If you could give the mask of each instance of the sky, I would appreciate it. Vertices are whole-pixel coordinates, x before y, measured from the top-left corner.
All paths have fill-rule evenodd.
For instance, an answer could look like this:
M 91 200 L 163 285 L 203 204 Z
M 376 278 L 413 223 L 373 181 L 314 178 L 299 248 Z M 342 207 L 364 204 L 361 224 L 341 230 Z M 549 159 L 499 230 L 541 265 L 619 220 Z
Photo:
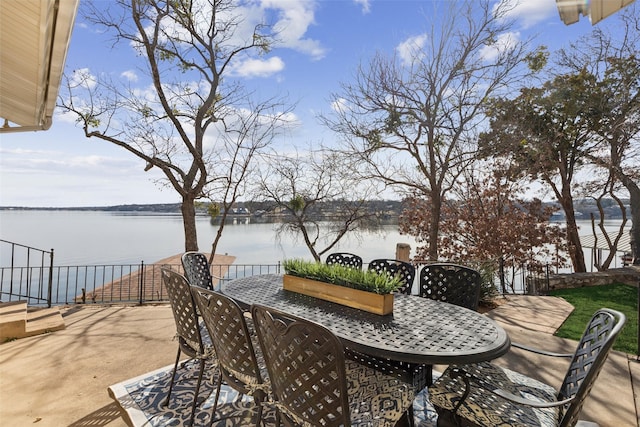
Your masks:
M 364 63 L 377 52 L 402 55 L 407 45 L 423 42 L 430 20 L 447 0 L 254 0 L 251 12 L 252 20 L 264 16 L 276 19 L 281 32 L 282 44 L 264 56 L 239 64 L 232 72 L 250 88 L 257 91 L 269 89 L 286 95 L 295 105 L 296 130 L 287 142 L 292 145 L 325 142 L 335 137 L 320 125 L 316 115 L 330 111 L 330 95 L 340 91 L 340 83 L 351 82 L 359 64 Z M 47 131 L 0 134 L 0 206 L 54 207 L 106 206 L 131 204 L 178 203 L 180 198 L 174 190 L 159 186 L 156 181 L 162 175 L 154 168 L 145 173 L 145 162 L 119 147 L 95 138 L 87 138 L 70 117 L 57 111 L 51 128 Z M 66 61 L 66 74 L 81 69 L 94 74 L 106 73 L 128 79 L 132 85 L 145 85 L 144 78 L 135 64 L 135 53 L 131 47 L 123 44 L 113 47 L 112 39 L 99 32 L 78 12 Z M 533 37 L 536 44 L 547 45 L 550 51 L 560 48 L 590 32 L 593 28 L 588 18 L 582 17 L 578 23 L 567 26 L 560 20 L 555 0 L 523 0 L 513 13 L 516 25 L 511 36 L 523 39 Z M 596 24 L 606 28 L 615 28 L 615 14 Z M 97 0 L 96 4 L 104 5 L 107 0 Z

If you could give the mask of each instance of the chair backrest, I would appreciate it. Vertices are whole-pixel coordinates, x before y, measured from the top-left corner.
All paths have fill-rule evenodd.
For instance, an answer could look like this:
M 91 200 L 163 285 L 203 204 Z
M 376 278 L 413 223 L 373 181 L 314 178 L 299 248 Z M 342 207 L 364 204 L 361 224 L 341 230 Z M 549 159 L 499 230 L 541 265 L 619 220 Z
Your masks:
M 308 423 L 327 427 L 336 426 L 351 426 L 343 346 L 337 337 L 323 326 L 258 305 L 254 305 L 251 310 L 254 323 L 268 370 L 276 406 L 286 425 L 293 426 Z
M 198 354 L 203 353 L 204 349 L 203 340 L 200 331 L 199 323 L 194 301 L 190 289 L 190 285 L 184 276 L 176 272 L 166 268 L 161 268 L 161 274 L 162 280 L 165 287 L 172 310 L 176 326 L 176 333 L 180 346 L 185 353 L 192 357 Z
M 386 273 L 393 277 L 398 277 L 403 283 L 401 287 L 396 290 L 396 292 L 409 295 L 411 293 L 413 284 L 415 277 L 415 267 L 411 264 L 403 261 L 392 259 L 374 259 L 368 265 L 368 269 L 375 271 L 378 273 Z
M 360 256 L 353 254 L 344 252 L 342 253 L 333 253 L 328 255 L 325 262 L 327 265 L 335 264 L 358 269 L 362 269 L 363 261 Z
M 190 284 L 194 286 L 198 286 L 206 289 L 213 290 L 212 279 L 209 262 L 204 254 L 197 252 L 186 252 L 182 255 L 181 260 L 185 275 Z
M 597 311 L 590 320 L 580 341 L 558 394 L 558 400 L 576 396 L 573 400 L 561 413 L 559 427 L 572 426 L 577 423 L 579 414 L 585 399 L 589 393 L 601 369 L 616 338 L 626 322 L 625 314 L 614 310 L 604 308 Z
M 419 294 L 420 296 L 453 304 L 477 311 L 479 303 L 481 286 L 481 276 L 479 272 L 471 268 L 455 264 L 447 263 L 435 263 L 425 265 L 420 272 L 419 283 Z
M 243 311 L 234 300 L 220 293 L 192 285 L 191 291 L 197 304 L 215 350 L 222 376 L 226 383 L 245 394 L 254 394 L 256 388 L 264 382 Z

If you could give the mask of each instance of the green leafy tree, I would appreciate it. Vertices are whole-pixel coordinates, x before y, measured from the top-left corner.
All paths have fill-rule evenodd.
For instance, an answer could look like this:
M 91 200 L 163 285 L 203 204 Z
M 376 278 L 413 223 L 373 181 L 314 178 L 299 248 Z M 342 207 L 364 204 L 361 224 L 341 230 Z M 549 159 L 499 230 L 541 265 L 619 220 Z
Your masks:
M 551 190 L 566 216 L 566 236 L 570 258 L 575 272 L 586 272 L 586 267 L 574 211 L 574 186 L 578 172 L 587 160 L 587 155 L 594 150 L 596 145 L 592 137 L 590 112 L 591 94 L 587 87 L 594 87 L 596 83 L 594 76 L 584 71 L 578 73 L 559 75 L 540 86 L 522 89 L 516 98 L 499 97 L 492 100 L 487 111 L 490 121 L 490 130 L 481 135 L 481 152 L 488 156 L 507 157 L 513 162 L 511 172 L 525 174 L 534 180 L 539 180 Z
M 532 178 L 541 180 L 552 191 L 566 215 L 569 250 L 575 271 L 586 271 L 585 263 L 575 218 L 573 199 L 577 181 L 589 181 L 590 194 L 609 193 L 613 198 L 622 185 L 629 194 L 632 220 L 631 239 L 634 263 L 640 264 L 640 94 L 640 18 L 633 7 L 620 13 L 615 33 L 598 26 L 590 34 L 558 52 L 552 71 L 555 75 L 541 87 L 524 89 L 516 99 L 500 98 L 493 100 L 489 113 L 491 120 L 491 130 L 482 136 L 482 148 L 486 155 L 508 156 L 516 161 L 516 168 Z M 605 172 L 604 176 L 598 172 L 598 168 Z M 598 266 L 605 269 L 606 263 Z
M 609 31 L 605 28 L 597 27 L 591 33 L 559 52 L 558 65 L 578 73 L 586 69 L 596 80 L 594 85 L 587 86 L 582 90 L 591 91 L 589 117 L 591 121 L 592 137 L 597 143 L 597 149 L 588 153 L 588 160 L 606 172 L 604 177 L 599 177 L 602 191 L 619 191 L 620 183 L 629 194 L 631 215 L 631 247 L 635 266 L 640 264 L 640 14 L 636 5 L 619 14 L 612 25 L 616 25 L 617 31 Z

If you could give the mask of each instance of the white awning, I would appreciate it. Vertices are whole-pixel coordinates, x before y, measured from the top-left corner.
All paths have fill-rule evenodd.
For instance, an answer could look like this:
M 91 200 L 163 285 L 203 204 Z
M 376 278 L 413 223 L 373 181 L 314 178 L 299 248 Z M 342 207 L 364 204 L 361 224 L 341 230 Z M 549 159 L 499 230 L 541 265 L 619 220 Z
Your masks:
M 1 0 L 0 8 L 0 132 L 45 130 L 50 127 L 63 71 L 79 0 Z
M 609 250 L 609 248 L 603 234 L 598 232 L 596 236 L 592 235 L 594 234 L 580 236 L 581 244 L 583 248 L 598 249 Z M 631 252 L 630 239 L 630 228 L 625 228 L 624 232 L 618 243 L 617 247 L 617 251 L 626 252 Z M 609 237 L 613 240 L 617 234 L 614 234 L 614 232 L 609 232 Z
M 588 16 L 593 25 L 623 8 L 636 0 L 593 0 L 589 1 L 581 0 L 556 0 L 559 13 L 562 21 L 567 25 L 578 22 L 580 15 L 584 16 Z

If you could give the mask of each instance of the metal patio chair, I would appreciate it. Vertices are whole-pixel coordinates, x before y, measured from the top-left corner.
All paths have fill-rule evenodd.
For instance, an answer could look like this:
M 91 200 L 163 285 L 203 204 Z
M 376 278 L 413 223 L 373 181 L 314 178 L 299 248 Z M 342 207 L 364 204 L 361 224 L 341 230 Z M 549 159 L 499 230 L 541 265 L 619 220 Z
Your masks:
M 190 251 L 184 253 L 181 258 L 182 265 L 184 270 L 184 274 L 191 285 L 200 287 L 205 289 L 214 290 L 213 282 L 213 278 L 208 260 L 204 254 L 199 252 Z M 217 278 L 219 284 L 221 278 Z
M 375 271 L 378 273 L 386 273 L 393 277 L 399 277 L 403 284 L 396 292 L 410 295 L 412 290 L 413 284 L 415 277 L 415 267 L 410 263 L 394 259 L 374 259 L 368 265 L 368 269 Z
M 363 260 L 360 256 L 350 253 L 343 252 L 341 253 L 332 253 L 327 256 L 325 263 L 329 265 L 336 264 L 348 267 L 357 269 L 361 269 L 363 264 Z
M 575 352 L 571 354 L 551 353 L 519 345 L 513 345 L 542 355 L 571 358 L 571 362 L 559 390 L 551 386 L 505 368 L 486 362 L 475 364 L 448 367 L 440 378 L 429 389 L 429 399 L 438 413 L 438 426 L 480 426 L 487 427 L 501 425 L 570 427 L 577 423 L 580 411 L 602 367 L 615 340 L 625 323 L 625 315 L 617 311 L 604 308 L 595 313 L 588 324 Z
M 253 397 L 257 407 L 257 416 L 256 425 L 260 425 L 262 416 L 262 405 L 266 400 L 270 390 L 267 372 L 261 352 L 255 335 L 251 333 L 246 323 L 243 311 L 234 300 L 218 292 L 192 286 L 191 290 L 207 329 L 217 356 L 219 370 L 221 378 L 217 385 L 216 398 L 212 411 L 212 421 L 217 408 L 222 381 L 239 392 Z
M 318 324 L 258 305 L 253 305 L 251 311 L 271 382 L 274 402 L 277 410 L 277 425 L 281 421 L 287 426 L 368 426 L 372 427 L 393 426 L 406 414 L 416 395 L 412 385 L 401 381 L 398 377 L 386 375 L 369 367 L 350 360 L 345 360 L 342 343 L 331 331 Z
M 425 265 L 421 270 L 419 276 L 419 296 L 428 298 L 453 304 L 477 311 L 480 299 L 481 283 L 481 276 L 479 272 L 468 267 L 450 263 L 434 263 Z
M 191 419 L 192 426 L 198 404 L 198 397 L 206 361 L 211 360 L 215 362 L 215 354 L 208 335 L 201 327 L 198 320 L 195 303 L 190 290 L 190 286 L 186 278 L 180 274 L 167 268 L 161 268 L 162 280 L 166 290 L 176 325 L 176 337 L 178 341 L 178 349 L 165 405 L 169 405 L 170 399 L 181 354 L 185 353 L 191 360 L 196 359 L 199 363 L 199 371 L 192 408 Z

